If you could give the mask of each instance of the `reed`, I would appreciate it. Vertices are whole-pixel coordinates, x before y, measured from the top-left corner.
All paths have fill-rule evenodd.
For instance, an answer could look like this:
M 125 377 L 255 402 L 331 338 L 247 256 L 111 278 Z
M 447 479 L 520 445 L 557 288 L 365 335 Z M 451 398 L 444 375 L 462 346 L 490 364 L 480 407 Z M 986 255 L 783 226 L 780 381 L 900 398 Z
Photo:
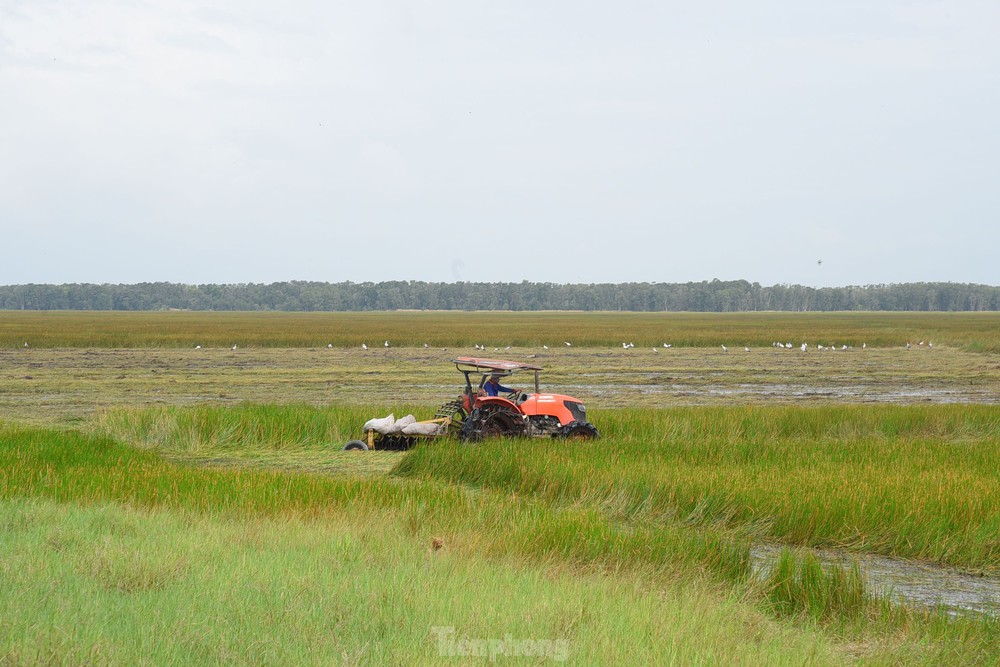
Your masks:
M 852 568 L 834 567 L 824 568 L 812 553 L 799 557 L 789 550 L 784 549 L 763 583 L 766 590 L 766 598 L 774 612 L 782 616 L 806 615 L 817 621 L 856 617 L 866 614 L 877 604 L 867 593 L 863 578 L 856 564 Z
M 606 435 L 602 440 L 571 445 L 557 441 L 501 442 L 481 447 L 422 447 L 398 463 L 397 473 L 405 476 L 470 484 L 540 497 L 564 503 L 587 502 L 605 507 L 614 516 L 625 519 L 670 517 L 693 525 L 729 527 L 752 535 L 797 545 L 827 546 L 922 559 L 988 572 L 1000 571 L 1000 485 L 995 464 L 1000 458 L 1000 415 L 992 406 L 939 406 L 876 406 L 749 408 L 695 408 L 654 411 L 605 411 L 594 417 Z
M 974 663 L 996 659 L 1000 630 L 988 620 L 950 619 L 928 612 L 898 612 L 870 600 L 852 572 L 823 571 L 807 558 L 786 556 L 762 587 L 750 573 L 747 532 L 736 501 L 705 496 L 689 514 L 667 504 L 628 456 L 600 457 L 612 442 L 628 442 L 621 433 L 593 443 L 500 442 L 474 448 L 439 441 L 397 459 L 402 477 L 336 477 L 268 469 L 191 466 L 165 460 L 160 452 L 186 452 L 182 427 L 165 437 L 172 424 L 198 423 L 196 449 L 209 452 L 249 446 L 281 450 L 322 446 L 315 437 L 327 427 L 315 408 L 293 407 L 279 413 L 287 425 L 239 425 L 273 413 L 245 405 L 236 415 L 127 410 L 104 425 L 143 436 L 157 447 L 125 446 L 111 435 L 0 425 L 0 506 L 31 500 L 80 508 L 122 507 L 140 513 L 114 534 L 145 535 L 158 516 L 180 516 L 183 524 L 211 534 L 214 526 L 259 524 L 293 527 L 293 537 L 267 529 L 289 557 L 275 558 L 267 589 L 281 599 L 290 592 L 277 573 L 317 572 L 343 560 L 347 552 L 303 545 L 348 544 L 354 568 L 327 577 L 308 576 L 292 597 L 309 601 L 285 618 L 307 644 L 278 630 L 285 623 L 233 627 L 226 613 L 223 635 L 189 636 L 194 628 L 180 621 L 182 650 L 149 638 L 145 641 L 177 659 L 189 649 L 215 657 L 228 638 L 256 632 L 268 638 L 271 660 L 292 659 L 322 635 L 345 636 L 336 651 L 363 651 L 368 633 L 345 633 L 319 621 L 311 610 L 322 604 L 307 591 L 366 591 L 361 603 L 375 638 L 403 627 L 401 644 L 377 638 L 373 660 L 435 661 L 426 644 L 426 619 L 445 619 L 484 634 L 496 626 L 526 632 L 520 625 L 480 625 L 479 598 L 443 582 L 457 576 L 489 591 L 518 598 L 511 610 L 521 610 L 534 577 L 564 577 L 578 585 L 613 581 L 631 591 L 586 613 L 600 617 L 578 629 L 561 616 L 544 632 L 582 642 L 581 655 L 600 661 L 643 654 L 653 660 L 802 662 L 804 645 L 820 663 L 832 658 L 813 638 L 817 626 L 844 636 L 874 661 Z M 190 575 L 204 566 L 191 549 L 174 551 L 176 530 L 137 549 L 116 542 L 79 556 L 88 537 L 56 527 L 42 532 L 45 548 L 85 560 L 70 567 L 86 579 L 67 588 L 94 599 L 93 590 L 144 600 L 153 608 L 179 608 L 194 588 L 205 592 L 205 577 Z M 120 656 L 121 640 L 108 642 L 106 621 L 91 617 L 64 621 L 86 632 L 60 641 L 32 633 L 46 623 L 16 624 L 14 644 L 0 642 L 0 655 L 12 660 L 84 661 Z M 623 608 L 632 603 L 655 614 L 660 607 L 646 605 L 647 591 L 664 586 L 665 598 L 687 600 L 687 591 L 713 591 L 708 609 L 664 612 L 687 627 L 630 625 L 654 638 L 683 638 L 678 648 L 655 650 L 663 642 L 625 632 L 620 643 L 607 644 L 611 617 L 632 618 Z M 207 558 L 222 563 L 206 597 L 254 614 L 259 608 L 261 578 L 224 577 L 223 573 L 245 561 L 246 544 L 260 545 L 260 536 L 214 548 Z M 905 433 L 953 433 L 946 420 L 908 417 L 853 427 Z M 406 557 L 415 547 L 434 554 L 436 538 L 464 569 L 431 575 L 426 565 Z M 780 424 L 733 413 L 727 418 L 745 434 L 782 432 Z M 457 485 L 422 467 L 431 451 L 458 466 Z M 414 609 L 387 602 L 415 599 L 387 584 L 396 581 L 419 586 L 423 615 L 414 623 Z M 711 647 L 688 636 L 714 637 L 704 624 L 714 623 L 742 640 Z M 974 440 L 990 430 L 989 419 L 981 415 L 961 422 L 963 436 Z M 36 592 L 57 573 L 26 567 L 39 577 L 2 590 Z M 574 488 L 568 465 L 588 451 L 593 456 L 582 484 Z M 7 536 L 21 532 L 36 521 L 1 513 Z M 598 483 L 615 461 L 621 487 L 610 493 Z M 57 617 L 73 604 L 61 598 L 33 618 Z M 843 432 L 832 420 L 817 420 L 805 432 Z M 642 415 L 625 413 L 615 429 L 643 423 Z M 458 616 L 447 615 L 456 594 L 469 605 Z M 768 647 L 765 652 L 732 652 L 740 644 Z M 642 464 L 669 467 L 673 453 Z M 132 628 L 142 636 L 161 626 L 155 622 Z M 573 613 L 594 607 L 570 596 Z M 792 623 L 772 627 L 759 611 Z M 751 639 L 764 624 L 773 640 Z M 44 562 L 35 546 L 23 562 Z M 702 452 L 693 445 L 686 456 L 695 463 Z M 771 459 L 788 462 L 795 455 L 774 452 Z M 704 458 L 717 466 L 722 455 L 717 451 Z M 880 641 L 887 633 L 897 636 L 891 647 Z M 545 595 L 569 596 L 559 585 Z M 328 540 L 331 525 L 345 537 Z M 0 571 L 7 582 L 18 568 Z M 354 419 L 350 410 L 333 415 Z M 541 465 L 552 474 L 535 475 Z
M 0 498 L 36 496 L 56 501 L 89 504 L 113 502 L 153 509 L 176 509 L 218 515 L 321 517 L 332 510 L 357 511 L 394 509 L 404 512 L 415 528 L 449 530 L 474 528 L 486 552 L 543 560 L 555 556 L 574 562 L 615 569 L 640 566 L 655 568 L 700 567 L 722 580 L 739 581 L 750 571 L 748 546 L 711 531 L 687 531 L 675 526 L 633 528 L 610 521 L 601 513 L 587 507 L 554 509 L 531 498 L 509 497 L 502 494 L 478 505 L 461 487 L 419 481 L 402 484 L 389 478 L 340 478 L 252 468 L 222 469 L 176 465 L 160 457 L 156 452 L 124 446 L 109 437 L 0 426 Z

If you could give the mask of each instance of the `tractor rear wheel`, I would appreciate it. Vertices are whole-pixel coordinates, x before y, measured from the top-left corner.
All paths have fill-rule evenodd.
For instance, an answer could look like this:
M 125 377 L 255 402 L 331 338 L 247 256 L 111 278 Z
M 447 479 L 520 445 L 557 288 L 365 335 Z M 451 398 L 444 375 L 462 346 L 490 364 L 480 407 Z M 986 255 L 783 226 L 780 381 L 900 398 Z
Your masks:
M 574 421 L 562 428 L 561 437 L 565 439 L 595 439 L 599 437 L 599 432 L 593 425 L 588 422 Z
M 515 437 L 524 435 L 526 427 L 523 415 L 505 406 L 497 405 L 485 405 L 479 408 L 474 409 L 465 421 L 460 434 L 460 439 L 464 442 L 479 442 L 483 440 L 501 437 Z

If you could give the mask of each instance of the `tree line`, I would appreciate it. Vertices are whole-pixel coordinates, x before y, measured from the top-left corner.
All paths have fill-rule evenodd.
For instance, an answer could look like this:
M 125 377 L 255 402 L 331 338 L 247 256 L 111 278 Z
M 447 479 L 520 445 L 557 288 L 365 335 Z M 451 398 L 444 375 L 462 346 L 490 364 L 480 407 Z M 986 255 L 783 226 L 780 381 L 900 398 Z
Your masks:
M 915 283 L 817 288 L 787 284 L 764 286 L 748 281 L 710 281 L 679 283 L 560 284 L 531 282 L 505 283 L 396 281 L 335 283 L 300 281 L 289 282 L 191 285 L 165 282 L 130 284 L 32 284 L 0 286 L 0 310 L 165 310 L 172 309 L 231 311 L 363 311 L 408 309 L 427 310 L 530 310 L 739 312 L 768 311 L 1000 311 L 1000 287 L 976 284 L 942 283 Z

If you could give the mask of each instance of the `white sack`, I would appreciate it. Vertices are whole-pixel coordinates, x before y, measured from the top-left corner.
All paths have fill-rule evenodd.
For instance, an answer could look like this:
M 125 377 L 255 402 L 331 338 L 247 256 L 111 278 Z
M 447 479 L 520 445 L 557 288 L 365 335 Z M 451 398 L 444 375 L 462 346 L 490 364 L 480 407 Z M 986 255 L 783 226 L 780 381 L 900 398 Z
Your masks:
M 402 434 L 413 435 L 436 435 L 440 432 L 441 424 L 437 423 L 418 422 L 406 425 L 402 430 Z
M 364 431 L 368 431 L 373 430 L 382 434 L 386 434 L 394 432 L 395 422 L 394 414 L 391 414 L 386 417 L 379 419 L 372 419 L 366 422 L 363 428 Z

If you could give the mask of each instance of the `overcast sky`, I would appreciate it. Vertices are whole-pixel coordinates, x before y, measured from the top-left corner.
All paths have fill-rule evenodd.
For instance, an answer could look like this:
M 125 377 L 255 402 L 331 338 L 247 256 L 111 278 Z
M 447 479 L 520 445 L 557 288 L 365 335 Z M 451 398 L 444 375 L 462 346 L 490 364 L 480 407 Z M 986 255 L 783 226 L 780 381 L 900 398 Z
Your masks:
M 605 282 L 730 280 L 836 286 L 921 281 L 1000 283 L 1000 7 L 996 0 L 811 2 L 807 1 L 476 2 L 89 0 L 0 0 L 0 284 L 165 281 L 187 283 L 368 280 Z

